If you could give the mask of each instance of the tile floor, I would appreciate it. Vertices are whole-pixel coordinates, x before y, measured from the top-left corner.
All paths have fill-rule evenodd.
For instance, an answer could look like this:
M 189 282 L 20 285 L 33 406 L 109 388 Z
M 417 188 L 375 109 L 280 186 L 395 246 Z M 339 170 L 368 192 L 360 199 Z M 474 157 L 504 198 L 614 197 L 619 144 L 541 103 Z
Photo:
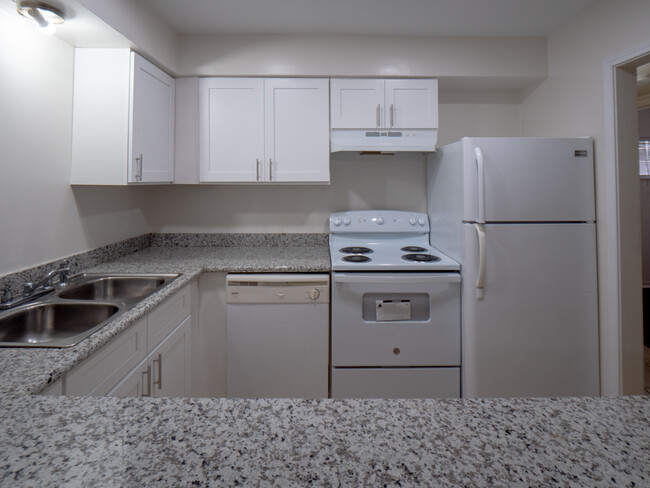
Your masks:
M 644 346 L 644 388 L 647 395 L 650 395 L 650 347 Z

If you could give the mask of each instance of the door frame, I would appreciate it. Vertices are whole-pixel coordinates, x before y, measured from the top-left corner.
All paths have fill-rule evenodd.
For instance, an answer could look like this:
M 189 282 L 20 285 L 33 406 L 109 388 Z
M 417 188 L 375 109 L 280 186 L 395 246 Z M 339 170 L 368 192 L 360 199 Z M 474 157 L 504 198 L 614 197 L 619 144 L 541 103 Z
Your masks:
M 640 299 L 632 303 L 633 310 L 624 312 L 624 303 L 623 290 L 639 285 L 639 295 L 641 282 L 635 285 L 636 275 L 630 273 L 626 264 L 631 259 L 639 260 L 639 256 L 624 256 L 622 216 L 627 214 L 631 204 L 621 198 L 625 191 L 621 175 L 622 167 L 620 163 L 625 156 L 625 150 L 620 143 L 618 132 L 620 118 L 623 114 L 623 109 L 617 102 L 617 79 L 626 66 L 650 55 L 650 39 L 604 60 L 604 111 L 605 133 L 605 155 L 606 161 L 604 178 L 606 182 L 605 203 L 605 218 L 601 220 L 600 232 L 604 232 L 605 258 L 599 261 L 599 273 L 601 277 L 601 299 L 607 301 L 601 325 L 600 340 L 601 395 L 608 396 L 637 393 L 637 388 L 634 384 L 641 374 L 641 392 L 643 387 L 643 348 L 636 352 L 634 341 L 641 344 L 642 327 L 634 317 L 643 312 Z

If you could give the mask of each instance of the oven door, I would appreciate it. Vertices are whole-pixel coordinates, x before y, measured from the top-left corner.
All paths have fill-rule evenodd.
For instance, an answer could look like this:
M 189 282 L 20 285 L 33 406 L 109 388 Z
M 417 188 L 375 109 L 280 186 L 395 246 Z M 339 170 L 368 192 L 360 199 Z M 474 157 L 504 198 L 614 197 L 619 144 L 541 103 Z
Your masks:
M 332 288 L 332 367 L 367 366 L 460 366 L 460 275 L 454 272 L 432 273 L 347 273 L 333 273 Z

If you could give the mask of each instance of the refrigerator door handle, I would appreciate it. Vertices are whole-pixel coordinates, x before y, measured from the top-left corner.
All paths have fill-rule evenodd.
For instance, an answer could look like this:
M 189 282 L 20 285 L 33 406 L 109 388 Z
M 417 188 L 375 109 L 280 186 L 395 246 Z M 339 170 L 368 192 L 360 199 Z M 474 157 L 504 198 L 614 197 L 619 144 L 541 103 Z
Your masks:
M 477 191 L 478 209 L 477 222 L 481 224 L 485 224 L 485 198 L 484 191 L 485 193 L 484 170 L 484 160 L 482 151 L 479 146 L 474 148 L 474 149 L 478 180 L 477 185 Z
M 476 284 L 476 296 L 477 300 L 483 300 L 484 296 L 486 264 L 486 240 L 485 231 L 482 224 L 475 224 L 474 227 L 476 231 L 478 240 L 479 250 L 479 259 L 478 274 Z

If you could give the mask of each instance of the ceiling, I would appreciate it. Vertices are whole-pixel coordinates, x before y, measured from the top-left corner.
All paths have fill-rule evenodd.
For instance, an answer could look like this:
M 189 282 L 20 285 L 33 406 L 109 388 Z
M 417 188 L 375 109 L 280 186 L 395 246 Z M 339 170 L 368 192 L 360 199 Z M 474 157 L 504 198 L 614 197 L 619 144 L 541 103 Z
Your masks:
M 545 36 L 600 0 L 181 0 L 140 0 L 156 12 L 179 34 L 334 34 L 436 36 Z

